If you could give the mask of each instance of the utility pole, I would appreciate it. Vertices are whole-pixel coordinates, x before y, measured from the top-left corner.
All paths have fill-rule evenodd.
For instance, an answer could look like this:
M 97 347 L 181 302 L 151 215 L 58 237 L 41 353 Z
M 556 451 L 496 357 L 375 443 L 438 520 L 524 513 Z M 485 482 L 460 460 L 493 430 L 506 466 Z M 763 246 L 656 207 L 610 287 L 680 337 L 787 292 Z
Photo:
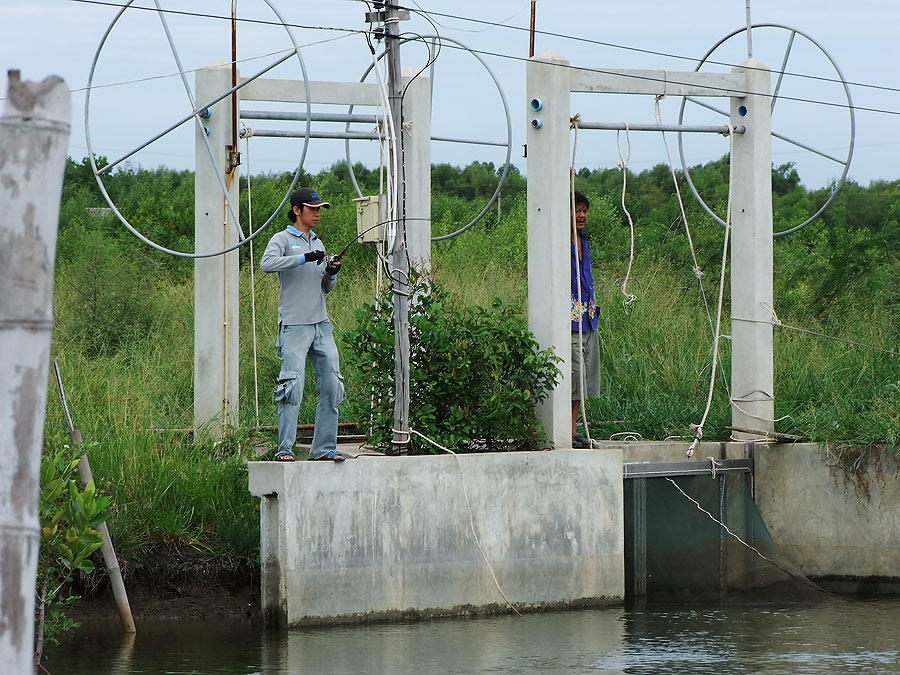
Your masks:
M 395 338 L 395 405 L 391 455 L 407 455 L 409 440 L 409 367 L 409 269 L 406 236 L 404 163 L 402 159 L 395 164 L 398 168 L 392 209 L 396 235 L 393 243 L 390 275 L 393 298 L 393 318 Z M 403 141 L 402 79 L 401 74 L 399 31 L 400 11 L 397 6 L 385 2 L 385 45 L 387 64 L 389 105 L 393 124 L 393 136 L 391 140 L 395 155 L 402 153 Z

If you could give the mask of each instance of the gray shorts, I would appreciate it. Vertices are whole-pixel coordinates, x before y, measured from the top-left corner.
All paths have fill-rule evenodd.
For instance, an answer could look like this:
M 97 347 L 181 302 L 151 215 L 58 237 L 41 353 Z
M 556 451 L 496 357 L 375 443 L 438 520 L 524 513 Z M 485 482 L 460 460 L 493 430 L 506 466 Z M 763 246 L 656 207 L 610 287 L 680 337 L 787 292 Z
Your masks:
M 589 331 L 581 333 L 580 344 L 578 332 L 571 332 L 572 380 L 572 400 L 583 400 L 581 378 L 581 363 L 584 362 L 584 381 L 587 398 L 596 398 L 600 396 L 600 366 L 599 339 L 597 331 Z

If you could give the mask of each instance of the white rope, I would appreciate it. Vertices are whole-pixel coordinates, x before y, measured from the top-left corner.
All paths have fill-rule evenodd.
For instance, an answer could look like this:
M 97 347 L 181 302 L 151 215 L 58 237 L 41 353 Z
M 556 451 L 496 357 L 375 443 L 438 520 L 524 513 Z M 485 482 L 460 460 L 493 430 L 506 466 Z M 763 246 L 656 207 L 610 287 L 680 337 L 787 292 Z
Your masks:
M 769 563 L 787 575 L 817 590 L 835 597 L 840 597 L 821 588 L 804 576 L 787 569 L 774 560 L 766 556 L 755 547 L 746 542 L 726 525 L 701 506 L 698 502 L 685 492 L 678 485 L 672 478 L 666 477 L 666 480 L 672 484 L 680 494 L 695 505 L 695 507 L 703 513 L 727 532 L 732 537 L 745 547 L 753 552 L 763 560 Z M 713 477 L 716 477 L 715 468 L 716 462 L 710 457 L 712 464 Z
M 510 608 L 520 617 L 521 613 L 509 599 L 502 588 L 477 534 L 475 527 L 473 510 L 467 493 L 465 477 L 460 459 L 458 454 L 434 441 L 412 428 L 410 428 L 409 433 L 417 435 L 429 443 L 455 457 L 457 462 L 460 474 L 463 493 L 468 510 L 471 531 L 477 547 L 481 554 L 493 580 L 497 589 Z
M 729 124 L 730 149 L 729 158 L 729 185 L 726 216 L 725 235 L 723 239 L 723 249 L 719 285 L 715 330 L 713 344 L 713 355 L 708 396 L 705 411 L 699 424 L 695 426 L 695 436 L 686 453 L 688 458 L 692 457 L 703 436 L 703 431 L 712 403 L 717 369 L 720 333 L 725 281 L 725 274 L 727 267 L 728 248 L 731 226 L 732 195 L 734 167 L 734 127 Z
M 621 291 L 625 298 L 623 302 L 626 314 L 630 305 L 636 300 L 636 296 L 627 291 L 627 284 L 629 280 L 634 259 L 634 225 L 632 217 L 626 206 L 625 200 L 627 181 L 627 167 L 631 152 L 630 137 L 628 123 L 625 122 L 626 139 L 628 151 L 627 156 L 623 157 L 620 141 L 620 133 L 618 130 L 616 137 L 618 150 L 620 161 L 618 165 L 622 170 L 623 178 L 621 202 L 622 208 L 626 215 L 630 229 L 630 251 L 629 262 L 625 277 L 621 287 Z
M 706 294 L 702 283 L 703 273 L 699 266 L 684 204 L 677 178 L 676 172 L 667 141 L 665 132 L 660 132 L 663 142 L 678 202 L 693 263 L 693 272 L 698 281 L 698 285 L 703 301 L 711 332 L 714 330 Z M 660 102 L 665 95 L 655 97 L 654 113 L 657 124 L 662 125 Z
M 771 313 L 773 318 L 769 320 L 751 319 L 739 317 L 732 317 L 732 321 L 737 321 L 751 323 L 761 323 L 771 325 L 775 327 L 788 329 L 847 344 L 873 351 L 887 354 L 893 357 L 900 356 L 899 352 L 869 345 L 848 339 L 829 335 L 824 333 L 783 323 L 778 317 L 773 308 L 764 302 L 760 304 Z
M 581 120 L 580 114 L 577 114 L 570 119 L 570 127 L 574 132 L 573 140 L 572 157 L 570 168 L 570 218 L 572 241 L 575 248 L 578 322 L 579 354 L 579 367 L 580 389 L 581 393 L 580 406 L 582 421 L 589 447 L 593 447 L 586 412 L 586 383 L 583 338 L 583 314 L 587 309 L 583 307 L 581 277 L 581 258 L 578 251 L 579 239 L 575 219 L 575 164 L 579 124 Z
M 253 246 L 253 238 L 249 244 L 250 266 L 251 304 L 254 381 L 254 390 L 255 410 L 257 423 L 259 418 L 259 391 L 257 337 L 255 289 L 255 260 Z M 250 147 L 249 139 L 253 134 L 252 129 L 248 128 L 248 132 L 245 137 L 245 144 L 247 164 L 248 206 L 248 225 L 251 232 L 255 231 L 253 225 L 251 190 Z

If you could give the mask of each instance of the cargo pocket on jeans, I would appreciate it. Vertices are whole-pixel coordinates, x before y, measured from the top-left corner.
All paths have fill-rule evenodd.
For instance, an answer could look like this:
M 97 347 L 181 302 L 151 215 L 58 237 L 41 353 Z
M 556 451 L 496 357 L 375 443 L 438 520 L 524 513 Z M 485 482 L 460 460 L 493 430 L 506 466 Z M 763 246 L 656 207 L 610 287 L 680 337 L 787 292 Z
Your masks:
M 274 389 L 274 402 L 280 404 L 293 402 L 295 385 L 297 380 L 298 372 L 294 371 L 282 371 L 279 375 L 279 380 Z

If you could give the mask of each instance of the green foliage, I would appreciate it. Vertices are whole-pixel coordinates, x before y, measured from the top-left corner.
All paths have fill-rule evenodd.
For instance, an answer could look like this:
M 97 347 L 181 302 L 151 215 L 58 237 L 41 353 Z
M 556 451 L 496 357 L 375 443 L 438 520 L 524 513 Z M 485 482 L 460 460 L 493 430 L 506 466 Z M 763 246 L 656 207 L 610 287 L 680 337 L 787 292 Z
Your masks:
M 540 349 L 515 308 L 495 299 L 490 308 L 463 306 L 435 280 L 412 274 L 410 313 L 410 425 L 425 436 L 451 449 L 462 452 L 528 450 L 539 448 L 546 438 L 535 417 L 534 405 L 545 397 L 558 378 L 557 357 Z M 350 365 L 358 403 L 354 411 L 358 418 L 368 417 L 364 392 L 372 392 L 370 441 L 378 447 L 387 448 L 392 437 L 394 406 L 394 331 L 389 307 L 390 295 L 386 292 L 379 307 L 368 303 L 356 312 L 357 327 L 341 336 L 345 344 L 354 350 Z M 414 445 L 423 453 L 438 453 L 434 447 L 414 438 Z
M 270 236 L 288 223 L 285 212 L 275 212 L 291 181 L 291 173 L 252 176 L 253 228 L 275 213 L 271 227 L 240 253 L 240 426 L 219 443 L 165 430 L 193 426 L 193 264 L 152 251 L 101 210 L 106 206 L 87 164 L 67 164 L 58 242 L 53 349 L 66 377 L 69 403 L 85 436 L 100 443 L 91 456 L 95 476 L 114 499 L 112 533 L 125 560 L 159 546 L 187 547 L 251 561 L 258 555 L 258 501 L 247 494 L 245 463 L 274 448 L 274 432 L 247 430 L 276 423 L 271 391 L 281 365 L 274 354 L 278 277 L 259 273 L 259 259 Z M 651 440 L 683 435 L 704 411 L 713 341 L 700 287 L 709 301 L 716 296 L 724 231 L 691 198 L 680 171 L 678 177 L 703 278 L 697 281 L 669 168 L 660 166 L 628 176 L 625 200 L 635 222 L 635 256 L 629 288 L 639 299 L 625 312 L 620 288 L 628 263 L 630 231 L 621 206 L 623 174 L 619 169 L 578 170 L 575 185 L 592 200 L 587 223 L 601 325 L 602 396 L 587 405 L 594 438 L 634 431 Z M 413 356 L 437 353 L 411 384 L 413 426 L 427 433 L 423 420 L 440 427 L 433 437 L 447 447 L 470 446 L 540 438 L 529 420 L 511 419 L 538 387 L 517 380 L 527 351 L 520 336 L 527 299 L 527 204 L 523 177 L 512 171 L 500 205 L 462 236 L 433 244 L 433 266 L 442 286 L 428 298 L 437 305 L 414 331 Z M 821 219 L 795 234 L 775 241 L 775 306 L 782 321 L 831 336 L 894 351 L 900 342 L 900 181 L 882 181 L 864 187 L 848 182 Z M 776 328 L 776 413 L 779 429 L 818 441 L 900 444 L 900 364 L 896 357 L 809 334 Z M 383 442 L 392 422 L 393 332 L 385 317 L 357 312 L 376 298 L 373 247 L 359 243 L 348 250 L 337 286 L 328 298 L 329 315 L 339 334 L 363 337 L 339 342 L 349 399 L 341 406 L 341 421 L 368 426 L 374 381 L 380 393 L 376 430 Z M 193 247 L 193 175 L 164 170 L 114 173 L 106 182 L 124 211 L 152 237 L 191 251 Z M 437 236 L 457 229 L 479 213 L 496 186 L 496 169 L 478 163 L 469 167 L 433 166 L 432 231 Z M 337 251 L 357 235 L 348 166 L 339 164 L 300 179 L 333 203 L 316 229 L 329 251 Z M 806 219 L 828 198 L 829 190 L 806 190 L 792 166 L 773 168 L 774 222 L 779 231 Z M 691 177 L 709 205 L 723 215 L 728 195 L 728 157 L 691 169 Z M 704 438 L 725 440 L 730 419 L 728 393 L 720 377 Z M 307 378 L 300 423 L 313 423 L 317 401 L 313 376 Z M 364 194 L 378 193 L 378 171 L 353 166 Z M 500 417 L 520 425 L 513 435 L 490 428 L 498 422 L 476 404 L 501 407 Z M 61 411 L 48 405 L 46 428 L 64 429 Z M 730 343 L 722 340 L 720 359 L 727 380 Z M 517 345 L 507 357 L 487 345 L 509 341 Z M 490 388 L 477 402 L 463 399 L 474 386 Z M 510 401 L 491 401 L 495 390 L 521 393 Z M 242 228 L 250 230 L 245 190 L 241 196 Z M 256 332 L 258 378 L 254 376 L 253 328 Z M 432 377 L 452 373 L 435 392 Z M 728 304 L 722 323 L 728 333 Z M 255 324 L 250 298 L 255 294 Z
M 80 450 L 62 442 L 58 437 L 49 441 L 45 447 L 41 465 L 39 505 L 40 543 L 36 613 L 36 662 L 40 661 L 42 645 L 46 642 L 56 643 L 58 634 L 79 625 L 66 618 L 64 610 L 76 598 L 67 589 L 76 571 L 90 573 L 94 567 L 90 556 L 102 546 L 102 538 L 97 528 L 106 520 L 111 498 L 98 493 L 93 480 L 81 488 L 77 478 L 77 468 L 81 455 Z

